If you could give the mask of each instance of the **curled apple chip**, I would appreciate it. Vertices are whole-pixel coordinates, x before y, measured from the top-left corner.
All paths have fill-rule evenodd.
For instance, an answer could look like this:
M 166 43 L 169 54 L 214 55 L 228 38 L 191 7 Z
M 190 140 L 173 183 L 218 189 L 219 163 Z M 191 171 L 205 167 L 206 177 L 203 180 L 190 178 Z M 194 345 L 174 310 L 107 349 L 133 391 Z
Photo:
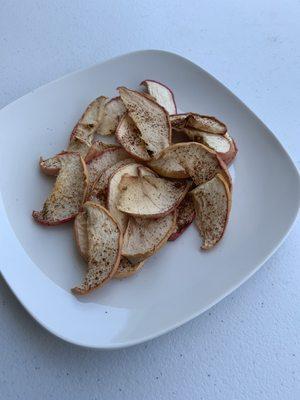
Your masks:
M 123 176 L 127 174 L 128 175 L 135 176 L 147 174 L 150 175 L 154 173 L 147 168 L 140 165 L 136 163 L 132 163 L 121 167 L 110 177 L 109 182 L 107 194 L 107 207 L 110 212 L 116 220 L 121 228 L 122 231 L 125 232 L 128 220 L 128 215 L 119 210 L 117 206 L 119 200 L 120 192 L 120 187 L 119 185 Z
M 87 254 L 88 268 L 84 279 L 80 286 L 73 288 L 72 293 L 80 295 L 84 295 L 95 289 L 100 287 L 113 277 L 119 265 L 121 255 L 122 241 L 122 234 L 120 229 L 116 222 L 106 209 L 97 204 L 88 201 L 84 206 L 84 213 L 86 213 L 87 235 Z
M 237 149 L 233 140 L 229 135 L 227 131 L 225 135 L 220 135 L 202 132 L 200 142 L 207 146 L 216 152 L 225 163 L 227 166 L 231 163 L 235 157 L 237 152 Z
M 229 134 L 228 132 L 223 136 L 227 138 L 230 143 L 230 148 L 228 152 L 227 153 L 221 152 L 218 151 L 218 153 L 222 159 L 228 166 L 232 163 L 236 156 L 238 151 L 238 149 L 234 140 Z
M 118 88 L 122 100 L 127 110 L 129 115 L 140 132 L 141 139 L 145 142 L 149 155 L 158 155 L 164 148 L 168 147 L 171 142 L 171 127 L 167 111 L 157 103 L 143 94 L 123 87 Z
M 75 240 L 78 250 L 80 254 L 84 260 L 88 261 L 88 243 L 87 220 L 87 213 L 83 211 L 79 213 L 76 217 L 74 221 L 74 232 Z M 140 270 L 144 264 L 144 261 L 133 265 L 130 261 L 123 257 L 121 257 L 119 265 L 113 277 L 119 279 L 125 278 L 130 276 L 134 274 Z
M 76 139 L 78 139 L 90 146 L 92 145 L 93 139 L 96 132 L 104 117 L 105 104 L 108 98 L 101 96 L 96 99 L 89 104 L 82 116 L 78 122 L 75 126 L 71 134 L 70 139 L 70 144 Z
M 195 217 L 195 211 L 192 197 L 188 194 L 179 205 L 177 211 L 176 225 L 174 231 L 168 240 L 170 241 L 174 241 L 175 240 L 184 233 L 184 232 L 189 226 L 193 221 Z
M 114 134 L 121 118 L 126 111 L 126 109 L 120 97 L 116 97 L 108 101 L 105 106 L 103 119 L 98 127 L 97 132 L 100 135 L 110 135 Z
M 177 113 L 177 109 L 174 96 L 172 90 L 165 85 L 161 83 L 154 80 L 144 80 L 140 85 L 144 86 L 146 89 L 148 94 L 154 98 L 158 104 L 159 104 L 166 109 L 166 111 L 170 114 L 175 114 Z
M 227 132 L 227 128 L 225 124 L 220 121 L 216 118 L 211 116 L 200 115 L 195 113 L 190 113 L 187 118 L 186 125 L 188 127 L 194 128 L 201 131 L 217 134 L 223 135 Z
M 75 217 L 81 209 L 85 196 L 88 183 L 87 173 L 85 163 L 78 153 L 64 153 L 59 155 L 61 164 L 60 170 L 51 193 L 45 201 L 42 211 L 33 211 L 33 218 L 39 223 L 46 225 L 56 225 L 67 222 Z
M 231 207 L 231 193 L 225 178 L 218 173 L 213 179 L 195 188 L 191 193 L 194 203 L 196 214 L 196 224 L 199 230 L 203 240 L 202 247 L 200 248 L 207 250 L 212 248 L 220 241 L 224 234 L 226 228 Z
M 224 162 L 228 165 L 232 162 L 236 155 L 237 151 L 236 145 L 233 140 L 227 132 L 223 135 L 205 132 L 192 128 L 175 128 L 173 132 L 178 132 L 186 135 L 190 140 L 198 142 L 203 144 L 216 152 Z
M 200 115 L 196 113 L 186 113 L 184 114 L 170 115 L 170 121 L 173 129 L 190 128 L 205 132 L 223 135 L 227 132 L 227 128 L 225 124 L 216 118 L 212 116 Z
M 124 213 L 137 217 L 150 218 L 155 218 L 162 217 L 170 213 L 178 206 L 185 196 L 191 185 L 185 181 L 172 181 L 154 176 L 149 175 L 143 176 L 137 176 L 123 175 L 119 185 L 120 194 L 117 204 L 118 209 Z
M 180 143 L 174 144 L 165 149 L 156 160 L 151 160 L 148 164 L 152 169 L 160 175 L 165 177 L 181 179 L 191 177 L 196 185 L 201 184 L 210 179 L 225 167 L 215 152 L 202 144 L 194 142 L 187 142 L 185 143 Z
M 176 211 L 175 211 L 161 218 L 155 219 L 136 218 L 130 217 L 124 236 L 122 255 L 133 263 L 141 262 L 155 253 L 167 242 L 175 227 L 176 223 Z
M 147 150 L 146 144 L 142 139 L 140 133 L 138 129 L 128 114 L 126 113 L 122 118 L 117 128 L 116 133 L 116 137 L 119 143 L 120 143 L 130 156 L 140 161 L 149 161 L 151 158 Z

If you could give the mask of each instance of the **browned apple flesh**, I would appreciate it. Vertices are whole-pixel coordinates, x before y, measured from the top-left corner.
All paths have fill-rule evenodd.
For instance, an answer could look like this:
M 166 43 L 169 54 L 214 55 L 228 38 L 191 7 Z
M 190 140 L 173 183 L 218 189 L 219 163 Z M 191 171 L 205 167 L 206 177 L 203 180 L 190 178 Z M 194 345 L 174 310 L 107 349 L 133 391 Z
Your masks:
M 118 88 L 122 100 L 131 118 L 140 132 L 141 138 L 145 143 L 149 154 L 155 156 L 159 154 L 164 148 L 168 147 L 171 142 L 171 127 L 168 114 L 164 108 L 154 101 L 143 94 L 123 87 Z
M 195 211 L 192 197 L 188 194 L 180 204 L 178 207 L 177 212 L 176 226 L 173 233 L 172 234 L 169 239 L 169 241 L 173 241 L 175 240 L 185 232 L 185 231 L 193 221 L 195 217 Z
M 58 225 L 67 222 L 75 217 L 81 209 L 86 193 L 88 182 L 86 166 L 83 160 L 78 153 L 65 153 L 60 155 L 61 168 L 54 185 L 52 191 L 46 200 L 41 211 L 34 211 L 33 214 L 34 219 L 39 223 L 46 225 Z
M 116 133 L 116 137 L 118 141 L 123 147 L 130 156 L 140 161 L 150 161 L 151 157 L 148 152 L 145 142 L 142 140 L 141 135 L 138 129 L 128 114 L 126 113 L 122 118 L 117 128 Z
M 203 240 L 202 249 L 208 250 L 215 246 L 220 241 L 224 234 L 226 228 L 231 207 L 231 193 L 227 183 L 223 176 L 218 173 L 214 178 L 204 184 L 200 185 L 191 192 L 193 198 L 196 214 L 196 218 L 195 220 L 201 236 Z
M 84 279 L 80 285 L 73 288 L 72 293 L 79 295 L 85 295 L 93 290 L 102 286 L 113 277 L 120 263 L 122 244 L 123 240 L 121 231 L 116 222 L 106 209 L 97 204 L 88 201 L 84 206 L 84 213 L 86 213 L 87 223 L 87 255 L 88 267 Z
M 175 114 L 177 113 L 177 109 L 174 95 L 171 89 L 164 84 L 160 82 L 153 80 L 146 80 L 142 82 L 141 81 L 141 85 L 145 87 L 147 91 L 147 93 L 153 97 L 156 101 L 159 104 L 164 107 L 169 114 Z
M 122 255 L 128 259 L 133 263 L 137 263 L 142 261 L 156 253 L 167 241 L 174 230 L 176 222 L 176 211 L 158 219 L 130 218 L 127 227 L 124 237 L 123 249 L 122 250 Z
M 115 97 L 106 103 L 104 111 L 104 116 L 97 130 L 97 134 L 105 136 L 114 134 L 118 125 L 120 120 L 126 111 L 126 109 L 120 97 Z
M 117 205 L 118 209 L 124 213 L 137 217 L 150 218 L 156 218 L 164 216 L 176 209 L 185 196 L 191 185 L 185 181 L 172 181 L 154 176 L 137 176 L 123 175 L 119 185 L 120 193 Z

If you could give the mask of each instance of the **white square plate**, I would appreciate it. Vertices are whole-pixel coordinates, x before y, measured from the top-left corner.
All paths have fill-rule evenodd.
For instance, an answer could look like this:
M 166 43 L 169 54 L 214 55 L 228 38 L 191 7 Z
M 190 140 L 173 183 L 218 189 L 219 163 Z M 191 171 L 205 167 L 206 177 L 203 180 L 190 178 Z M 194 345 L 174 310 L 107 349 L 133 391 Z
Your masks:
M 151 50 L 137 52 L 118 57 L 48 84 L 17 100 L 0 111 L 1 213 L 1 272 L 14 293 L 31 315 L 52 333 L 70 342 L 84 346 L 105 349 L 129 346 L 158 336 L 199 315 L 240 285 L 256 271 L 276 249 L 287 234 L 296 216 L 299 205 L 299 175 L 290 158 L 276 138 L 260 120 L 226 88 L 198 66 L 183 58 L 171 53 Z M 49 228 L 45 228 L 34 223 L 30 213 L 41 206 L 52 184 L 52 179 L 41 175 L 37 163 L 40 155 L 49 156 L 65 148 L 70 131 L 87 104 L 94 98 L 102 94 L 114 97 L 116 86 L 123 85 L 134 88 L 147 77 L 167 83 L 174 91 L 179 108 L 184 111 L 193 111 L 216 116 L 227 123 L 230 132 L 238 144 L 239 152 L 234 165 L 234 184 L 233 205 L 229 225 L 223 241 L 210 252 L 200 252 L 200 238 L 195 228 L 191 227 L 182 237 L 166 246 L 155 256 L 149 260 L 142 271 L 129 279 L 109 282 L 105 287 L 84 298 L 76 298 L 68 290 L 81 280 L 83 264 L 77 255 L 72 236 L 72 224 Z

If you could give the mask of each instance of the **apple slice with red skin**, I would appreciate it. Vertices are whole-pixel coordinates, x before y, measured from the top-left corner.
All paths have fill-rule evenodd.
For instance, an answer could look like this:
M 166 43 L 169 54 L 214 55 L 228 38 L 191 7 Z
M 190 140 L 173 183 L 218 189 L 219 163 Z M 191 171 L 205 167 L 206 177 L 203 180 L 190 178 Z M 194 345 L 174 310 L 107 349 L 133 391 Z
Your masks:
M 155 219 L 135 218 L 130 216 L 124 236 L 122 255 L 134 264 L 143 261 L 159 251 L 164 244 L 166 244 L 176 225 L 176 218 L 177 214 L 175 209 L 175 211 L 161 218 Z
M 61 224 L 70 221 L 77 215 L 81 208 L 85 198 L 88 182 L 87 172 L 85 163 L 78 153 L 66 153 L 59 154 L 61 165 L 60 171 L 57 177 L 52 191 L 45 202 L 42 210 L 33 212 L 33 217 L 38 223 L 51 226 Z
M 102 142 L 98 140 L 93 143 L 91 147 L 87 147 L 88 151 L 86 155 L 82 155 L 86 163 L 90 162 L 94 158 L 98 157 L 104 150 L 111 149 L 119 148 L 121 147 L 114 144 L 109 144 Z M 40 158 L 39 166 L 43 173 L 50 176 L 56 176 L 59 172 L 61 164 L 60 163 L 59 154 L 52 157 L 44 160 Z M 78 143 L 73 141 L 73 146 L 68 146 L 71 148 L 76 148 L 75 143 Z M 73 151 L 79 153 L 81 151 Z
M 171 89 L 164 84 L 160 82 L 153 80 L 144 80 L 140 85 L 144 86 L 146 89 L 148 94 L 154 98 L 158 104 L 159 104 L 166 109 L 166 111 L 170 114 L 175 114 L 177 113 L 177 109 L 175 101 L 174 95 Z
M 148 161 L 151 159 L 151 155 L 148 153 L 146 145 L 144 141 L 142 140 L 141 135 L 138 129 L 128 114 L 127 112 L 121 119 L 116 131 L 116 138 L 130 156 L 134 158 L 139 161 Z
M 181 202 L 190 188 L 190 183 L 183 181 L 172 181 L 154 176 L 149 175 L 143 176 L 132 176 L 124 174 L 119 184 L 120 195 L 117 204 L 118 209 L 124 213 L 128 214 L 135 217 L 150 218 L 160 218 L 172 212 Z
M 127 110 L 129 115 L 138 129 L 139 130 L 141 139 L 145 142 L 149 154 L 156 156 L 165 148 L 169 146 L 171 142 L 171 127 L 167 111 L 157 103 L 142 93 L 140 93 L 123 87 L 118 88 L 122 100 Z
M 174 144 L 163 150 L 158 158 L 149 162 L 148 166 L 160 175 L 164 177 L 181 179 L 185 179 L 191 177 L 196 185 L 201 184 L 210 179 L 215 175 L 226 167 L 224 163 L 214 151 L 207 147 L 199 143 L 193 142 L 187 142 L 183 143 Z
M 84 212 L 86 216 L 87 248 L 87 257 L 88 267 L 83 282 L 78 286 L 72 289 L 73 294 L 82 295 L 87 294 L 93 290 L 102 286 L 113 277 L 118 268 L 120 262 L 123 239 L 122 233 L 117 223 L 105 208 L 97 204 L 88 201 L 84 206 Z
M 212 116 L 202 115 L 195 113 L 183 113 L 185 114 L 170 115 L 170 120 L 172 127 L 176 129 L 186 128 L 190 128 L 205 132 L 223 135 L 227 132 L 227 128 L 225 124 L 216 118 Z
M 237 148 L 234 141 L 227 132 L 223 135 L 210 133 L 202 131 L 192 128 L 174 128 L 173 132 L 182 134 L 186 135 L 189 140 L 195 141 L 203 144 L 216 152 L 224 162 L 229 166 L 237 154 Z
M 207 250 L 212 248 L 220 241 L 224 234 L 227 224 L 231 207 L 231 193 L 226 180 L 221 174 L 217 174 L 214 178 L 195 188 L 191 193 L 194 203 L 196 214 L 196 224 L 199 230 L 203 240 L 202 249 Z
M 128 219 L 128 215 L 120 211 L 117 206 L 120 194 L 120 189 L 119 185 L 123 176 L 127 174 L 133 176 L 137 176 L 140 174 L 155 175 L 152 171 L 145 167 L 136 163 L 132 163 L 121 167 L 111 175 L 108 186 L 107 195 L 107 208 L 113 216 L 117 221 L 123 232 L 126 230 Z
M 86 212 L 80 212 L 76 217 L 74 221 L 74 235 L 76 244 L 79 252 L 85 261 L 88 261 L 88 243 L 87 220 L 87 216 Z M 125 278 L 131 276 L 139 271 L 143 266 L 145 262 L 141 262 L 133 265 L 130 261 L 123 257 L 121 257 L 119 265 L 113 277 L 119 279 Z

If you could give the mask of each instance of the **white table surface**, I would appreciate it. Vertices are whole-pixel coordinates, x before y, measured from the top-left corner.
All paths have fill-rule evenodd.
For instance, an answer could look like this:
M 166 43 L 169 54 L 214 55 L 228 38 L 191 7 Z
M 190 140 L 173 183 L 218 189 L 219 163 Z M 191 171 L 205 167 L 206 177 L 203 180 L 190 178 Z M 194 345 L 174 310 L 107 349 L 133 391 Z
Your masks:
M 26 313 L 0 277 L 0 400 L 81 399 L 169 399 L 242 400 L 246 399 L 295 400 L 300 398 L 300 225 L 298 221 L 284 244 L 256 275 L 240 288 L 206 313 L 180 328 L 156 340 L 125 350 L 104 352 L 82 349 L 61 341 L 45 331 Z M 248 105 L 276 134 L 299 167 L 300 128 L 299 117 L 300 93 L 300 1 L 184 1 L 65 1 L 1 0 L 0 5 L 0 108 L 36 87 L 77 69 L 86 67 L 119 54 L 139 49 L 154 48 L 170 50 L 189 58 L 217 77 Z

